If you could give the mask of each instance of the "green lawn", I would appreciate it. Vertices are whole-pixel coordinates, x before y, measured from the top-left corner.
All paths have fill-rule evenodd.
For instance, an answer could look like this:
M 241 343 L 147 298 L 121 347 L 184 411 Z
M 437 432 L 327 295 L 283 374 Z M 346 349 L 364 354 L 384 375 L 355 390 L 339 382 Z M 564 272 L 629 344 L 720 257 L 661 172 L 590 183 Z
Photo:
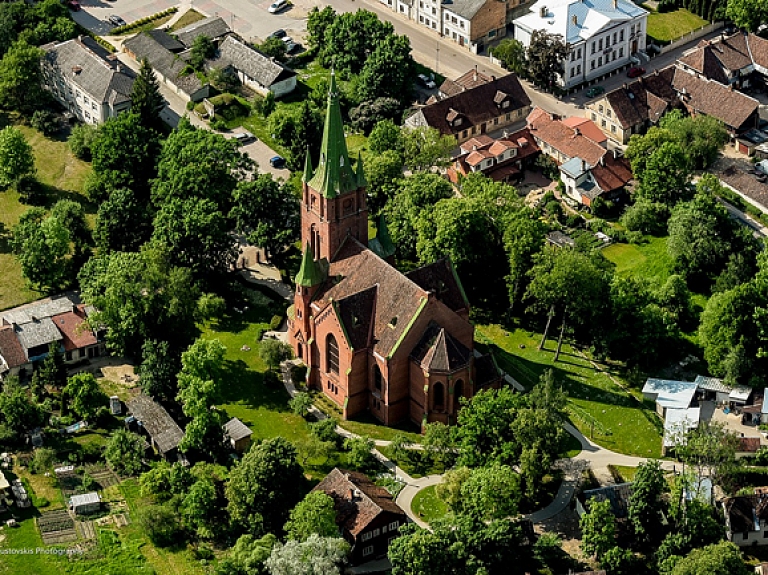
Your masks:
M 611 466 L 614 468 L 625 482 L 633 482 L 637 471 L 637 467 L 624 466 L 616 465 Z
M 708 24 L 708 22 L 700 17 L 684 9 L 680 9 L 675 11 L 664 13 L 652 12 L 648 15 L 647 24 L 647 35 L 657 42 L 664 43 L 668 43 Z
M 559 362 L 554 362 L 555 339 L 550 339 L 542 352 L 537 349 L 541 335 L 519 329 L 509 332 L 496 325 L 477 326 L 476 337 L 481 349 L 491 348 L 501 368 L 529 389 L 538 382 L 541 374 L 547 369 L 554 369 L 556 380 L 562 384 L 569 397 L 569 411 L 574 425 L 604 447 L 624 454 L 646 457 L 659 457 L 662 423 L 653 410 L 643 406 L 633 392 L 621 388 L 605 373 L 599 372 L 570 345 L 564 344 Z M 620 381 L 618 375 L 608 367 L 603 366 L 615 378 Z
M 182 15 L 176 23 L 169 28 L 169 32 L 174 32 L 205 18 L 202 14 L 193 9 L 190 9 Z
M 447 506 L 442 500 L 437 497 L 436 490 L 436 486 L 430 486 L 423 489 L 417 493 L 412 502 L 411 509 L 419 518 L 428 523 L 445 516 L 449 510 Z
M 610 261 L 614 263 L 618 274 L 627 276 L 632 275 L 646 279 L 656 286 L 662 285 L 673 272 L 673 262 L 667 251 L 667 237 L 661 237 L 645 236 L 645 243 L 635 244 L 615 243 L 603 249 L 601 253 Z
M 37 174 L 41 182 L 46 185 L 48 193 L 47 206 L 51 205 L 60 199 L 73 199 L 84 204 L 92 224 L 95 209 L 82 194 L 85 179 L 90 170 L 90 165 L 74 157 L 65 141 L 47 139 L 39 132 L 27 126 L 18 126 L 34 149 Z M 12 189 L 0 191 L 0 309 L 5 309 L 35 300 L 45 295 L 29 288 L 22 276 L 20 264 L 12 253 L 9 241 L 12 228 L 18 223 L 19 217 L 30 207 L 20 202 L 18 193 Z M 0 121 L 0 127 L 12 122 L 10 118 L 4 115 Z

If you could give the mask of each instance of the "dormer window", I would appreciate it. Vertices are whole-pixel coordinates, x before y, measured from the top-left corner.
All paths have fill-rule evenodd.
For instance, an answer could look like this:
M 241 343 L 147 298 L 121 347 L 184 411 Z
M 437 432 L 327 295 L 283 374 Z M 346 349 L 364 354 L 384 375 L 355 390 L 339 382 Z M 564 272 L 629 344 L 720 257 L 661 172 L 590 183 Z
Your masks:
M 460 118 L 456 118 L 453 123 L 454 126 L 460 126 L 462 123 L 462 119 L 459 117 Z
M 502 108 L 508 108 L 509 106 L 509 101 L 504 101 L 502 104 Z

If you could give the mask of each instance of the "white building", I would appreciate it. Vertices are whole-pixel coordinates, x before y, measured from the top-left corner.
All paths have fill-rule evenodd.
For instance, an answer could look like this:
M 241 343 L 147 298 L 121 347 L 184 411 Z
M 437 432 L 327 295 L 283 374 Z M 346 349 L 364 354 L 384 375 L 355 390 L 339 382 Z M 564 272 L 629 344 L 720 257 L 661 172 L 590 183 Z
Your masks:
M 647 11 L 627 0 L 539 0 L 531 6 L 531 12 L 514 20 L 514 36 L 527 48 L 530 44 L 533 32 L 539 30 L 562 36 L 568 47 L 563 76 L 559 77 L 558 84 L 563 88 L 570 88 L 605 75 L 631 63 L 630 59 L 634 54 L 644 51 L 647 26 Z
M 131 104 L 130 96 L 134 80 L 135 74 L 91 38 L 82 36 L 62 43 L 52 43 L 42 46 L 46 53 L 42 61 L 42 84 L 58 101 L 81 121 L 91 124 L 100 124 L 124 111 L 130 110 Z

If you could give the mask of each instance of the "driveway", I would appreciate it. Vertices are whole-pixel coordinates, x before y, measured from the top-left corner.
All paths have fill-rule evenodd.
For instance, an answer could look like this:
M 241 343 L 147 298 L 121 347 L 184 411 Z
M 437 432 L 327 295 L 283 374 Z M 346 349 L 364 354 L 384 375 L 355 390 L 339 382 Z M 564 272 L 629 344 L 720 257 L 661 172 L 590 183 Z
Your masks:
M 112 1 L 100 0 L 79 0 L 83 10 L 72 12 L 73 19 L 82 26 L 95 33 L 101 35 L 107 34 L 114 26 L 107 21 L 108 17 L 113 14 L 121 17 L 129 24 L 137 20 L 166 10 L 180 4 L 173 0 L 116 0 Z

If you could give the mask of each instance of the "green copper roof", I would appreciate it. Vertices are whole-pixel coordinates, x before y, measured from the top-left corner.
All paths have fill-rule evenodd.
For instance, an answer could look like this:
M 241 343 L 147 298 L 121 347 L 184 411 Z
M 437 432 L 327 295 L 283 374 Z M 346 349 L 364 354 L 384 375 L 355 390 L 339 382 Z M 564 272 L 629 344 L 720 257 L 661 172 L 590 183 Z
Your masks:
M 310 252 L 309 242 L 307 243 L 304 252 L 300 268 L 295 278 L 295 284 L 304 287 L 312 287 L 320 284 L 324 279 L 324 275 L 318 263 L 314 261 Z
M 384 215 L 382 214 L 379 218 L 377 229 L 376 237 L 369 241 L 369 248 L 381 258 L 385 259 L 394 255 L 396 250 L 389 234 Z
M 311 154 L 308 148 L 306 152 L 304 172 L 302 180 L 304 183 L 308 183 L 313 177 L 314 173 L 312 167 Z
M 357 178 L 351 166 L 345 139 L 342 118 L 339 103 L 339 94 L 336 84 L 335 75 L 332 71 L 330 81 L 326 118 L 324 128 L 319 164 L 315 173 L 307 184 L 327 198 L 333 198 L 357 189 Z
M 368 183 L 366 179 L 363 165 L 363 161 L 361 152 L 359 150 L 358 157 L 356 167 L 357 187 L 360 188 L 367 187 Z

